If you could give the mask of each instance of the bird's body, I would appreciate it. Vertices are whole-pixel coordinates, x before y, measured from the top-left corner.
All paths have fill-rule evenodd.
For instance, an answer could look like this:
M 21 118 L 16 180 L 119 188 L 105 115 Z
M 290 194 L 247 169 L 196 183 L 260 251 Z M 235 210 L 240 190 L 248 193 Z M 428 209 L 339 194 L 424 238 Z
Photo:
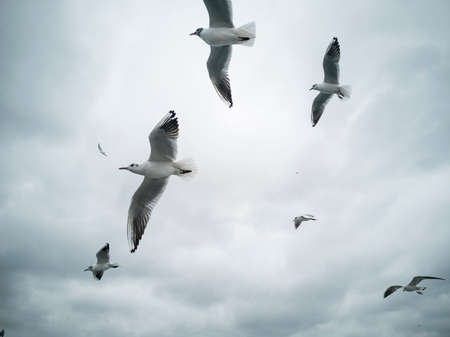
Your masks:
M 324 80 L 322 83 L 315 84 L 309 89 L 319 91 L 319 93 L 314 100 L 312 105 L 311 118 L 313 128 L 318 122 L 322 115 L 327 104 L 334 94 L 335 94 L 341 99 L 351 96 L 351 87 L 347 85 L 339 85 L 339 76 L 340 70 L 339 66 L 340 56 L 340 46 L 337 38 L 335 36 L 329 45 L 325 53 L 323 60 Z
M 313 215 L 307 214 L 303 214 L 305 215 L 298 216 L 293 219 L 294 225 L 296 230 L 300 226 L 302 222 L 307 221 L 316 221 L 315 217 Z
M 423 276 L 415 276 L 407 286 L 396 285 L 388 287 L 384 293 L 384 298 L 385 298 L 390 295 L 397 290 L 403 287 L 403 291 L 410 292 L 415 292 L 421 295 L 423 295 L 423 291 L 427 288 L 425 287 L 419 287 L 418 284 L 423 280 L 427 279 L 444 280 L 444 279 L 439 277 Z
M 204 0 L 204 2 L 209 14 L 209 28 L 198 28 L 195 32 L 189 35 L 197 35 L 206 43 L 211 47 L 210 54 L 207 63 L 207 67 L 210 79 L 219 95 L 231 108 L 233 105 L 230 82 L 228 74 L 228 68 L 231 58 L 232 49 L 231 46 L 235 44 L 242 44 L 248 46 L 253 46 L 256 36 L 256 26 L 253 22 L 235 29 L 232 18 L 232 6 L 230 0 Z
M 109 250 L 109 243 L 106 243 L 97 253 L 96 255 L 97 259 L 97 263 L 85 269 L 84 271 L 91 271 L 94 277 L 95 278 L 99 280 L 102 278 L 104 272 L 109 269 L 114 268 L 118 268 L 119 266 L 118 264 L 114 263 L 110 263 Z
M 193 164 L 188 160 L 175 161 L 177 153 L 177 141 L 179 129 L 178 121 L 174 111 L 170 111 L 154 128 L 149 135 L 149 140 L 151 148 L 151 153 L 148 160 L 140 164 L 132 164 L 127 167 L 122 167 L 119 169 L 125 169 L 136 174 L 144 176 L 144 180 L 134 194 L 128 211 L 127 232 L 128 239 L 131 252 L 135 252 L 144 233 L 154 207 L 161 196 L 166 186 L 171 175 L 186 176 L 194 172 Z

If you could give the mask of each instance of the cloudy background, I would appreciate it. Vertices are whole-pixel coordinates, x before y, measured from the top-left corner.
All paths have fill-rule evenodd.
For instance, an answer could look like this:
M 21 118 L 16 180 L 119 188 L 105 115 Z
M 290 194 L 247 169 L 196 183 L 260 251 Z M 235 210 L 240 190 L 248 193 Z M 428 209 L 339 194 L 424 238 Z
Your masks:
M 449 2 L 445 1 L 319 1 L 233 1 L 235 25 L 257 22 L 257 39 L 254 48 L 235 46 L 230 71 L 235 106 L 231 110 L 219 99 L 210 83 L 205 64 L 210 49 L 199 39 L 187 34 L 209 23 L 203 1 L 4 1 L 0 1 L 0 134 L 1 162 L 0 189 L 0 328 L 5 328 L 8 337 L 156 336 L 261 337 L 378 336 L 450 336 L 450 286 L 448 281 L 427 281 L 425 296 L 399 292 L 384 300 L 381 294 L 391 284 L 406 284 L 416 274 L 450 277 L 449 249 L 450 120 L 448 97 L 450 90 Z M 116 168 L 148 158 L 147 134 L 168 109 L 175 109 L 180 119 L 179 156 L 195 158 L 200 173 L 188 183 L 174 176 L 155 210 L 137 254 L 127 252 L 126 221 L 129 201 L 142 178 Z M 322 56 L 332 36 L 340 38 L 342 81 L 353 85 L 353 97 L 347 101 L 332 100 L 316 129 L 310 126 L 310 107 L 315 94 L 306 89 L 322 79 Z M 95 253 L 107 240 L 111 245 L 111 257 L 122 266 L 106 273 L 100 283 L 82 270 L 95 261 Z M 291 219 L 302 212 L 315 214 L 319 221 L 294 229 Z M 99 141 L 110 156 L 104 159 L 96 150 Z

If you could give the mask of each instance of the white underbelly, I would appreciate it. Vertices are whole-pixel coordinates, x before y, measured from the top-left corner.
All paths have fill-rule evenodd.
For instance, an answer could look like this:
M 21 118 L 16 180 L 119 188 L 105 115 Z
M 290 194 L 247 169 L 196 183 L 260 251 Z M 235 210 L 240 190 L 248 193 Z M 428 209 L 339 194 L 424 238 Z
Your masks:
M 154 179 L 158 179 L 167 177 L 175 173 L 175 169 L 173 166 L 171 162 L 150 162 L 145 168 L 144 175 L 147 177 Z
M 205 29 L 201 35 L 201 37 L 208 45 L 213 46 L 222 46 L 234 44 L 241 42 L 237 30 L 233 28 L 208 28 L 210 29 Z
M 329 94 L 334 94 L 339 92 L 340 86 L 335 84 L 326 83 L 322 83 L 318 85 L 318 90 L 321 92 Z

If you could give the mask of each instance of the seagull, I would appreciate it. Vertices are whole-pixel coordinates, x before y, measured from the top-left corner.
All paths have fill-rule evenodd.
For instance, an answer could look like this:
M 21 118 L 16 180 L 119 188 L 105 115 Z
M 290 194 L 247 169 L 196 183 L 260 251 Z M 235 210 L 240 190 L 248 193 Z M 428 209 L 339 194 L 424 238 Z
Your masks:
M 410 292 L 414 291 L 418 294 L 423 295 L 423 291 L 427 288 L 425 287 L 418 287 L 417 285 L 423 280 L 428 279 L 445 280 L 445 279 L 437 277 L 425 276 L 415 276 L 407 286 L 402 286 L 398 285 L 390 286 L 384 293 L 384 298 L 385 298 L 390 295 L 398 289 L 403 287 L 403 291 L 407 291 Z
M 105 271 L 111 268 L 118 268 L 119 266 L 118 264 L 114 263 L 110 263 L 109 248 L 109 243 L 107 243 L 97 252 L 96 256 L 97 258 L 97 262 L 96 264 L 85 269 L 84 271 L 92 271 L 94 277 L 98 279 L 99 281 L 102 277 L 104 272 Z
M 104 151 L 101 145 L 100 144 L 99 142 L 98 145 L 98 150 L 100 153 L 101 154 L 105 156 L 107 156 L 107 155 Z
M 185 160 L 175 161 L 177 153 L 177 141 L 179 130 L 178 120 L 174 111 L 169 111 L 155 127 L 151 132 L 149 136 L 151 151 L 149 159 L 140 164 L 131 164 L 127 167 L 123 167 L 119 168 L 144 176 L 143 181 L 132 197 L 131 203 L 129 207 L 128 215 L 127 234 L 131 253 L 136 251 L 151 215 L 152 211 L 163 192 L 171 175 L 176 175 L 182 177 L 188 176 L 194 173 L 194 168 L 192 163 L 189 159 Z
M 339 72 L 340 46 L 337 37 L 334 36 L 326 51 L 323 59 L 324 79 L 323 83 L 313 85 L 309 90 L 316 90 L 320 92 L 316 97 L 313 102 L 311 116 L 312 126 L 315 127 L 324 111 L 326 105 L 335 93 L 341 99 L 351 96 L 351 86 L 345 85 L 339 85 Z
M 0 337 L 4 337 L 5 336 L 5 332 L 3 328 L 0 332 Z
M 295 225 L 295 229 L 298 229 L 299 225 L 300 226 L 303 221 L 308 221 L 312 220 L 315 221 L 318 219 L 315 219 L 314 215 L 307 214 L 303 214 L 305 215 L 298 216 L 293 219 L 294 225 Z
M 238 28 L 235 28 L 232 19 L 232 5 L 230 0 L 203 0 L 209 13 L 209 28 L 199 28 L 194 32 L 189 35 L 197 35 L 211 47 L 211 49 L 207 64 L 209 76 L 218 94 L 231 108 L 233 105 L 230 82 L 228 75 L 228 68 L 231 57 L 231 45 L 236 44 L 242 44 L 248 46 L 253 46 L 256 36 L 256 27 L 254 21 Z

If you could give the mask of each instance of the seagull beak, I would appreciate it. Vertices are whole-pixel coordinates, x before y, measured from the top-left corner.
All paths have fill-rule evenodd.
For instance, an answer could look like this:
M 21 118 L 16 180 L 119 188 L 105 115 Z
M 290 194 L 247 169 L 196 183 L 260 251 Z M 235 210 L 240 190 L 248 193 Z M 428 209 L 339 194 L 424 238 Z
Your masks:
M 192 32 L 194 33 L 189 34 L 190 36 L 195 35 L 197 35 L 196 32 Z
M 308 90 L 313 90 L 315 88 L 313 87 L 312 87 Z
M 87 268 L 83 271 L 89 271 L 89 268 Z
M 124 170 L 128 169 L 128 167 L 120 167 L 119 170 Z

